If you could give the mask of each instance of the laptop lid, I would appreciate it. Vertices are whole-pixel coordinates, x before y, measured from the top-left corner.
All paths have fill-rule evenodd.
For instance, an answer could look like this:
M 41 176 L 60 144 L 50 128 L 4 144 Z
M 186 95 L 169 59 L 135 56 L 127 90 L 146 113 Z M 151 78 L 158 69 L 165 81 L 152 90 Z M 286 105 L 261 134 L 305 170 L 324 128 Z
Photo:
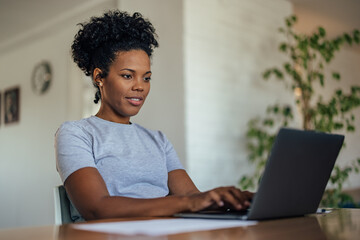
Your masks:
M 320 132 L 299 130 L 287 128 L 281 128 L 279 131 L 271 150 L 258 190 L 252 202 L 251 207 L 247 214 L 232 212 L 225 213 L 208 211 L 196 213 L 183 213 L 175 214 L 175 217 L 196 218 L 237 219 L 259 220 L 299 216 L 316 212 L 329 179 L 336 160 L 344 140 L 344 135 L 330 134 Z
M 313 131 L 307 131 L 285 128 L 281 128 L 275 140 L 269 157 L 257 192 L 254 198 L 249 212 L 247 218 L 255 220 L 295 216 L 298 216 L 316 212 L 329 179 L 336 160 L 344 140 L 344 135 L 331 134 Z

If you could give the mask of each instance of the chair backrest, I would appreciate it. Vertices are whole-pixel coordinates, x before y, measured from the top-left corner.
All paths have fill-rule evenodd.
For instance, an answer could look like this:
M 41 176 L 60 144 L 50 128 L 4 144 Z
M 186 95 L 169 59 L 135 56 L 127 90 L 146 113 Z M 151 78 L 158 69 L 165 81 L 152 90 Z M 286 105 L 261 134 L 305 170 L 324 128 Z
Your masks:
M 56 186 L 54 189 L 54 193 L 55 213 L 55 224 L 59 225 L 62 224 L 71 223 L 73 222 L 71 218 L 70 207 L 70 201 L 68 197 L 65 189 L 63 185 L 59 185 L 61 186 Z

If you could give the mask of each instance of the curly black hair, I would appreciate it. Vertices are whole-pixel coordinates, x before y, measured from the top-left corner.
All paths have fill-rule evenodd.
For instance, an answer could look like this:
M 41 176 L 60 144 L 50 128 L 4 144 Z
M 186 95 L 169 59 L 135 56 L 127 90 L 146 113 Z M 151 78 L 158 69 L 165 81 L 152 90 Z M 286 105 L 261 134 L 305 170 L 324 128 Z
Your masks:
M 158 46 L 157 37 L 154 26 L 146 19 L 144 19 L 140 13 L 136 12 L 132 15 L 126 12 L 116 10 L 105 12 L 102 17 L 92 17 L 88 23 L 80 23 L 81 28 L 76 35 L 71 47 L 73 60 L 84 73 L 88 76 L 92 75 L 94 69 L 98 68 L 102 70 L 102 74 L 100 77 L 104 78 L 108 75 L 109 67 L 114 60 L 115 62 L 116 54 L 120 51 L 128 51 L 138 49 L 145 51 L 150 58 L 154 48 Z M 94 102 L 97 103 L 101 98 L 99 87 L 93 83 L 97 90 Z

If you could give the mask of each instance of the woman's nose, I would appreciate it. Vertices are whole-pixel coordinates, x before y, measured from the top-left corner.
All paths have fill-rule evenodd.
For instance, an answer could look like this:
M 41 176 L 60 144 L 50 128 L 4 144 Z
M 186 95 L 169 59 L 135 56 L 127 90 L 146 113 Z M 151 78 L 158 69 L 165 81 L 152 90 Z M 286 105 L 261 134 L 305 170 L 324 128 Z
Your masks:
M 131 88 L 135 91 L 143 91 L 144 89 L 144 85 L 143 87 L 144 82 L 143 79 L 139 78 L 141 79 L 136 79 L 134 82 L 133 88 Z

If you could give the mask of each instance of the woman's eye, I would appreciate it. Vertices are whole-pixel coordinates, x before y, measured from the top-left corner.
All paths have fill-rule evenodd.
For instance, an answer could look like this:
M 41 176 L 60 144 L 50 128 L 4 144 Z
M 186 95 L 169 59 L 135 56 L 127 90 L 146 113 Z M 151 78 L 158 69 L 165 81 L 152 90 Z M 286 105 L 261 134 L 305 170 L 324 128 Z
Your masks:
M 147 82 L 151 80 L 151 77 L 147 77 L 143 79 L 145 80 L 143 81 L 145 81 Z
M 120 76 L 124 77 L 123 78 L 127 79 L 131 79 L 133 77 L 129 74 L 124 74 Z

